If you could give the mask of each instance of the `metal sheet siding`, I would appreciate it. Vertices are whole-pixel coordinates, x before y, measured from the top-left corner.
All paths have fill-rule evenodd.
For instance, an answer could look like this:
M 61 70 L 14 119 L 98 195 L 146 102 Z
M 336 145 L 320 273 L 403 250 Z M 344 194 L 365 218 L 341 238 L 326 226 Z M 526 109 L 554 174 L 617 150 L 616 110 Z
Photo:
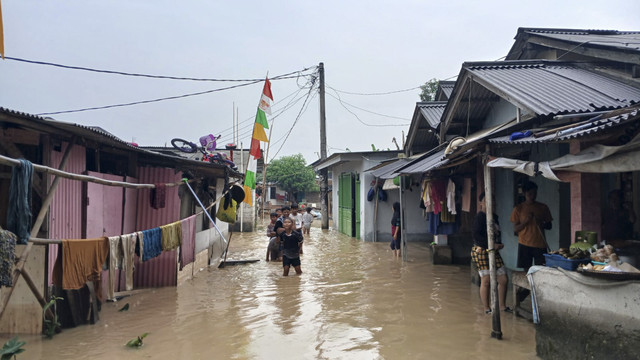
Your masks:
M 49 238 L 55 239 L 74 238 L 82 238 L 82 182 L 80 181 L 62 178 L 59 183 L 57 190 L 52 200 L 49 213 Z M 66 166 L 64 170 L 71 173 L 80 174 L 86 170 L 86 150 L 84 146 L 75 145 L 72 150 Z M 61 151 L 56 151 L 50 148 L 44 150 L 49 152 L 50 158 L 50 167 L 58 168 L 68 144 L 63 142 Z M 57 257 L 58 245 L 49 245 L 48 263 L 47 282 L 51 285 L 51 273 Z M 53 180 L 54 176 L 48 175 L 48 187 Z
M 150 205 L 150 189 L 138 189 L 136 230 L 140 231 L 150 229 L 179 220 L 180 208 L 180 200 L 178 194 L 178 187 L 166 187 L 166 207 L 161 209 L 153 209 Z M 134 288 L 152 287 L 173 286 L 177 285 L 177 251 L 163 252 L 160 256 L 143 263 L 137 262 L 134 274 Z M 180 172 L 176 173 L 173 169 L 164 168 L 138 167 L 138 183 L 171 183 L 179 181 L 182 175 Z

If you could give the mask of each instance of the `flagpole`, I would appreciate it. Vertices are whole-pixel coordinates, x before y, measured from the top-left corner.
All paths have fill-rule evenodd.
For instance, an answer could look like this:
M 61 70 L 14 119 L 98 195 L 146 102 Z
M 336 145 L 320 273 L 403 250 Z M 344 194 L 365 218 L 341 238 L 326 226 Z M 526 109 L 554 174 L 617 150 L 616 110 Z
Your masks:
M 263 159 L 263 179 L 262 200 L 262 219 L 264 222 L 264 210 L 266 190 L 266 179 L 267 163 L 268 153 L 269 155 L 270 141 L 271 137 L 273 128 L 274 120 L 272 120 L 272 122 L 268 138 L 269 142 L 267 143 L 267 147 L 265 155 Z

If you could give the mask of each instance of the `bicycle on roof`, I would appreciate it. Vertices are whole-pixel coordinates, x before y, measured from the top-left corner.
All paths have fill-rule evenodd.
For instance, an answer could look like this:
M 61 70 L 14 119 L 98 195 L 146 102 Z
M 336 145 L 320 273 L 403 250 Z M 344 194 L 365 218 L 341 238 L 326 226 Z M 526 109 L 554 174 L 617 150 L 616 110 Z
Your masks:
M 220 139 L 221 135 L 216 136 L 209 134 L 204 136 L 200 137 L 199 141 L 201 145 L 200 147 L 195 143 L 179 138 L 173 138 L 171 141 L 172 146 L 178 150 L 187 153 L 193 153 L 200 151 L 203 155 L 200 160 L 216 164 L 225 165 L 236 171 L 237 167 L 227 156 L 227 155 L 220 152 L 216 152 L 217 140 Z

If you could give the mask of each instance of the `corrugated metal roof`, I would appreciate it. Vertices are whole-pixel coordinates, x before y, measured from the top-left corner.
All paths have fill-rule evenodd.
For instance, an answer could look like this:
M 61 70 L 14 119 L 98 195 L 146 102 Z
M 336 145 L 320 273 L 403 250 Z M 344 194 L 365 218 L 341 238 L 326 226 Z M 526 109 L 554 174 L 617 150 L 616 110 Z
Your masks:
M 579 113 L 607 109 L 615 109 L 625 107 L 640 102 L 640 90 L 622 83 L 579 67 L 575 64 L 549 61 L 504 61 L 506 62 L 468 63 L 464 65 L 469 73 L 474 76 L 499 90 L 516 102 L 540 115 L 552 115 L 564 113 Z
M 371 173 L 374 177 L 384 179 L 389 179 L 398 176 L 395 171 L 407 164 L 410 160 L 406 158 L 401 158 L 372 171 Z
M 431 170 L 446 164 L 450 161 L 446 159 L 444 153 L 445 149 L 443 149 L 431 155 L 415 161 L 409 165 L 396 171 L 396 175 L 401 174 L 415 174 L 427 172 Z
M 455 86 L 455 81 L 440 81 L 439 84 L 440 88 L 442 92 L 446 97 L 448 99 L 450 98 L 452 93 Z
M 554 29 L 533 28 L 523 29 L 524 32 L 559 40 L 571 42 L 582 45 L 587 44 L 620 49 L 640 51 L 640 32 L 636 31 L 599 30 Z
M 423 102 L 417 103 L 417 107 L 419 108 L 422 115 L 430 126 L 435 129 L 439 126 L 441 119 L 443 113 L 446 106 L 447 102 L 441 101 L 436 102 Z
M 45 118 L 35 115 L 8 109 L 0 107 L 0 116 L 5 115 L 11 117 L 6 119 L 0 118 L 0 121 L 13 121 L 24 127 L 38 129 L 41 131 L 47 131 L 70 138 L 73 134 L 85 138 L 104 144 L 134 152 L 144 155 L 144 161 L 162 166 L 178 167 L 195 171 L 199 173 L 212 174 L 218 176 L 223 175 L 226 166 L 186 159 L 174 156 L 159 153 L 134 146 L 99 127 L 95 126 L 87 126 L 78 124 L 62 122 L 51 118 Z M 231 171 L 230 176 L 239 178 L 243 175 L 235 171 Z M 21 118 L 29 121 L 19 122 Z
M 514 140 L 510 140 L 510 136 L 502 136 L 488 140 L 493 143 L 512 144 L 530 144 L 537 143 L 560 142 L 583 137 L 591 135 L 623 125 L 630 123 L 632 121 L 640 119 L 640 111 L 637 107 L 626 113 L 603 118 L 599 117 L 598 118 L 575 127 L 573 131 L 567 130 L 550 134 L 545 136 L 537 137 L 532 136 L 525 138 Z M 546 129 L 536 129 L 534 132 L 545 130 Z

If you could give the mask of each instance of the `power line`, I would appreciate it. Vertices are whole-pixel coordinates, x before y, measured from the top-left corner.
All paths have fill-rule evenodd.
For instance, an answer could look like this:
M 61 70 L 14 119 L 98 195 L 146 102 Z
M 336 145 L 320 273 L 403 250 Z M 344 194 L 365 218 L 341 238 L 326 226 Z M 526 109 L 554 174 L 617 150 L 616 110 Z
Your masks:
M 398 93 L 406 92 L 414 90 L 420 89 L 420 86 L 405 89 L 392 91 L 385 92 L 369 93 L 347 92 L 349 91 L 338 90 L 329 86 L 326 86 L 329 88 L 337 92 L 351 95 L 370 96 L 375 96 L 388 95 Z
M 375 112 L 362 108 L 359 107 L 337 98 L 329 93 L 329 96 L 331 96 L 340 101 L 344 104 L 360 110 L 369 113 L 383 117 L 391 118 L 396 119 L 408 121 L 410 121 L 410 119 L 399 117 L 388 115 L 383 114 Z M 333 90 L 335 89 L 330 88 Z
M 316 84 L 312 84 L 301 108 L 296 118 L 291 127 L 282 141 L 282 143 L 280 147 L 276 153 L 274 154 L 272 158 L 276 158 L 276 157 L 282 149 L 286 142 L 286 141 L 297 123 L 299 120 L 301 116 L 305 111 L 308 106 L 308 101 L 310 97 L 315 86 L 314 85 Z M 281 141 L 279 140 L 274 143 Z
M 252 85 L 264 81 L 264 78 L 259 80 L 256 80 L 243 84 L 234 85 L 226 87 L 193 93 L 161 98 L 133 102 L 116 104 L 110 105 L 86 108 L 53 112 L 39 113 L 39 116 L 81 112 L 106 109 L 151 103 L 169 100 L 173 100 L 177 99 L 206 94 L 237 88 Z M 300 72 L 300 71 L 293 72 L 278 76 L 269 80 L 291 78 L 298 78 L 299 76 L 292 77 L 289 75 Z
M 137 73 L 109 70 L 99 69 L 77 66 L 66 65 L 48 62 L 24 59 L 9 57 L 5 57 L 5 59 L 21 62 L 33 64 L 50 66 L 68 69 L 110 74 L 126 76 L 151 78 L 160 79 L 183 80 L 190 81 L 215 82 L 259 82 L 265 79 L 226 79 L 206 78 L 186 77 L 182 77 L 163 75 L 157 75 Z M 315 67 L 309 67 L 302 70 L 294 72 L 277 77 L 272 78 L 269 80 L 276 80 L 286 78 L 284 77 L 299 72 L 303 72 Z
M 361 120 L 359 116 L 352 111 L 345 105 L 341 99 L 339 94 L 337 94 L 337 97 L 330 94 L 330 93 L 326 93 L 330 96 L 338 101 L 342 107 L 343 107 L 351 114 L 361 123 L 366 126 L 375 127 L 389 127 L 406 126 L 411 124 L 380 124 L 382 125 L 370 124 L 366 123 L 362 120 Z

